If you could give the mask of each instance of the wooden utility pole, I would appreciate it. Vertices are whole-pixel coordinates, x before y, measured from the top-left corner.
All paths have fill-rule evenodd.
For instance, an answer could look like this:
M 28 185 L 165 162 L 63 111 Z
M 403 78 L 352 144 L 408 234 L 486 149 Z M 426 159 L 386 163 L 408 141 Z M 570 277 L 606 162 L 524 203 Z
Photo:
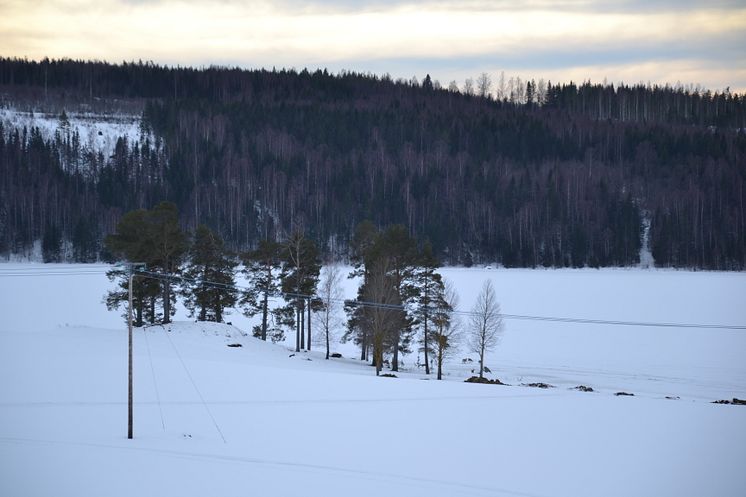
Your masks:
M 128 364 L 128 439 L 133 439 L 133 344 L 132 321 L 133 289 L 134 269 L 132 265 L 130 265 L 129 270 L 128 293 Z
M 130 263 L 128 266 L 129 273 L 128 288 L 128 439 L 133 439 L 133 341 L 132 318 L 133 294 L 133 281 L 135 276 L 134 272 L 136 267 L 144 267 L 145 263 Z

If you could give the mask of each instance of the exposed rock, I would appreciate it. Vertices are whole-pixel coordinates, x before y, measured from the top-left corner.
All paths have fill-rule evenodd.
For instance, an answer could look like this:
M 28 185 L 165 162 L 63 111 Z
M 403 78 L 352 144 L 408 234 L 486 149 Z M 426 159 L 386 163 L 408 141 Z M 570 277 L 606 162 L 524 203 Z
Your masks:
M 582 385 L 580 385 L 575 387 L 572 389 L 577 390 L 583 392 L 594 392 L 594 389 L 591 387 L 586 386 Z
M 537 382 L 535 383 L 522 384 L 522 386 L 537 388 L 547 389 L 548 388 L 556 388 L 552 385 L 540 382 Z
M 633 395 L 635 394 L 631 393 L 620 391 L 621 392 L 617 392 L 613 395 L 618 396 L 635 396 Z
M 681 398 L 678 396 L 666 396 L 665 399 L 672 400 L 678 400 Z
M 329 357 L 336 358 L 342 358 L 342 357 L 341 353 L 333 353 L 329 355 L 331 356 Z
M 722 400 L 714 401 L 711 403 L 718 404 L 741 405 L 746 405 L 746 400 L 738 399 L 739 398 L 734 398 L 731 400 Z
M 238 343 L 231 343 L 226 346 L 230 347 L 242 347 L 242 344 Z
M 381 374 L 378 376 L 383 377 L 396 378 L 398 377 L 394 374 L 390 373 L 384 373 L 386 374 Z
M 490 384 L 501 385 L 505 385 L 507 384 L 503 383 L 498 379 L 491 380 L 483 377 L 481 378 L 477 376 L 473 376 L 465 380 L 465 382 L 470 383 L 477 383 Z

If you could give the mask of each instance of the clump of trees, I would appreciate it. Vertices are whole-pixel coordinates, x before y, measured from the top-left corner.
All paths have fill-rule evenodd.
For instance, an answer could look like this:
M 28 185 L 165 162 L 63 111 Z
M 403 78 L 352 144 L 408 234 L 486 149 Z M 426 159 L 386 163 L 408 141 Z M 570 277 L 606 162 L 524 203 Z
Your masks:
M 403 225 L 393 225 L 381 230 L 367 220 L 358 226 L 353 241 L 353 255 L 354 269 L 350 277 L 361 277 L 357 301 L 348 301 L 345 307 L 348 317 L 347 330 L 342 340 L 353 340 L 361 349 L 360 360 L 371 360 L 378 375 L 384 364 L 384 357 L 390 357 L 391 371 L 399 371 L 401 354 L 410 353 L 415 342 L 424 356 L 425 373 L 430 375 L 433 359 L 438 365 L 438 379 L 442 379 L 442 365 L 447 352 L 455 343 L 457 326 L 453 319 L 457 298 L 453 290 L 448 292 L 441 276 L 436 270 L 442 265 L 435 256 L 428 240 L 419 245 Z
M 149 210 L 140 209 L 126 213 L 116 225 L 115 232 L 105 238 L 104 245 L 112 256 L 129 264 L 142 263 L 147 269 L 136 273 L 133 283 L 133 307 L 136 327 L 148 323 L 169 323 L 174 314 L 177 295 L 181 296 L 190 316 L 200 321 L 223 322 L 227 309 L 238 307 L 249 318 L 261 313 L 261 324 L 254 327 L 254 335 L 264 340 L 281 341 L 284 337 L 284 328 L 294 329 L 296 333 L 296 350 L 311 349 L 312 311 L 322 311 L 327 307 L 322 299 L 312 297 L 316 294 L 321 266 L 317 245 L 298 228 L 283 242 L 263 240 L 255 250 L 237 254 L 227 249 L 221 237 L 206 225 L 200 225 L 191 237 L 181 228 L 177 206 L 169 202 L 162 202 Z M 110 280 L 117 282 L 117 288 L 107 293 L 105 303 L 110 310 L 126 306 L 128 299 L 130 266 L 116 266 L 107 273 Z M 239 288 L 235 281 L 239 259 L 244 263 L 243 272 L 249 282 L 247 288 Z M 285 306 L 270 306 L 270 299 L 285 299 Z M 334 288 L 328 287 L 331 296 L 336 295 Z
M 248 317 L 261 316 L 261 322 L 253 328 L 253 335 L 263 340 L 284 341 L 286 330 L 295 331 L 295 351 L 311 350 L 313 341 L 312 324 L 316 323 L 326 349 L 326 359 L 330 357 L 330 342 L 336 323 L 336 312 L 342 301 L 340 269 L 329 263 L 323 271 L 317 245 L 297 227 L 283 242 L 264 240 L 254 250 L 240 254 L 229 251 L 218 234 L 201 224 L 191 236 L 181 228 L 176 205 L 164 201 L 149 210 L 141 209 L 125 214 L 104 243 L 111 254 L 126 262 L 144 264 L 147 269 L 136 273 L 133 283 L 133 306 L 136 327 L 149 323 L 169 323 L 173 315 L 177 296 L 181 296 L 189 315 L 200 321 L 222 322 L 229 308 L 238 308 Z M 361 348 L 360 360 L 370 360 L 377 374 L 388 364 L 393 372 L 400 370 L 402 354 L 412 353 L 415 346 L 424 356 L 425 375 L 431 374 L 431 367 L 437 368 L 437 379 L 442 380 L 444 361 L 459 343 L 462 331 L 456 316 L 458 297 L 454 289 L 444 281 L 438 270 L 441 266 L 428 241 L 419 243 L 402 224 L 380 229 L 367 220 L 357 227 L 354 239 L 354 266 L 350 277 L 360 277 L 357 300 L 344 301 L 348 324 L 342 340 L 352 340 Z M 485 352 L 495 346 L 502 328 L 502 320 L 492 284 L 487 281 L 471 314 L 468 330 L 470 348 L 480 357 L 480 378 L 483 373 Z M 109 309 L 125 307 L 128 299 L 129 267 L 117 266 L 108 273 L 109 279 L 117 281 L 117 288 L 107 293 L 105 301 Z M 248 285 L 240 289 L 234 281 L 240 259 Z

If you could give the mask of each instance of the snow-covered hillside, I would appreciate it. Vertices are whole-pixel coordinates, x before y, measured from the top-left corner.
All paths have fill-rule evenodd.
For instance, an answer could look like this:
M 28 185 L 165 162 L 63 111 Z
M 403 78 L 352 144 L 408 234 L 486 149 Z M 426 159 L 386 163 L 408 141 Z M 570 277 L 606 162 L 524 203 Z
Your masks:
M 448 382 L 427 381 L 410 356 L 398 378 L 376 378 L 371 368 L 354 359 L 353 345 L 335 345 L 345 358 L 325 362 L 320 352 L 294 354 L 284 345 L 272 345 L 244 335 L 249 323 L 237 314 L 227 318 L 236 326 L 186 322 L 135 330 L 135 440 L 126 440 L 126 333 L 119 315 L 107 312 L 100 299 L 110 285 L 99 266 L 0 264 L 0 458 L 0 495 L 376 495 L 396 493 L 411 496 L 495 495 L 548 496 L 740 496 L 746 493 L 742 472 L 746 457 L 746 407 L 709 403 L 719 398 L 746 397 L 746 331 L 594 325 L 508 320 L 502 342 L 486 361 L 497 377 L 514 386 L 471 385 L 462 382 L 470 373 L 465 348 L 446 367 Z M 746 275 L 737 273 L 613 270 L 546 271 L 461 269 L 442 270 L 459 290 L 463 309 L 470 308 L 484 278 L 493 278 L 504 313 L 643 321 L 746 324 Z M 556 386 L 545 390 L 519 385 L 539 380 Z M 569 389 L 581 384 L 595 388 L 592 394 Z M 614 396 L 617 391 L 635 393 L 634 397 Z
M 61 113 L 55 114 L 42 112 L 24 111 L 12 108 L 0 108 L 0 122 L 6 131 L 14 129 L 21 131 L 24 127 L 29 130 L 33 127 L 38 127 L 44 139 L 52 139 L 58 131 L 63 139 L 67 136 L 71 136 L 77 131 L 80 138 L 80 146 L 95 153 L 101 152 L 106 159 L 112 155 L 117 141 L 120 137 L 126 138 L 130 145 L 140 140 L 141 131 L 140 129 L 141 117 L 136 115 L 75 112 L 66 113 L 67 122 L 61 119 Z

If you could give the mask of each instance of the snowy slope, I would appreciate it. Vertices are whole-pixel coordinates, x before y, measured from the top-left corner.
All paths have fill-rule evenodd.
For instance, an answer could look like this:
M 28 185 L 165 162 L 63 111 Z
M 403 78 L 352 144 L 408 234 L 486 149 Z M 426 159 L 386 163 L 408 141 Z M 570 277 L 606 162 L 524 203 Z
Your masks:
M 746 408 L 708 403 L 720 397 L 746 397 L 745 365 L 736 359 L 746 348 L 746 333 L 693 330 L 661 330 L 509 321 L 502 344 L 488 360 L 510 384 L 540 376 L 558 386 L 549 390 L 465 384 L 461 354 L 449 366 L 450 382 L 422 381 L 424 374 L 413 367 L 398 378 L 374 378 L 372 369 L 353 359 L 324 361 L 319 351 L 294 355 L 288 349 L 245 337 L 242 320 L 230 317 L 237 326 L 184 322 L 135 330 L 135 440 L 126 440 L 126 336 L 119 315 L 106 312 L 99 299 L 110 285 L 95 266 L 0 265 L 0 303 L 0 460 L 0 495 L 376 495 L 396 493 L 417 496 L 489 495 L 504 496 L 746 495 L 742 471 L 746 458 Z M 744 274 L 637 271 L 498 271 L 448 269 L 443 272 L 457 284 L 464 308 L 469 308 L 484 277 L 495 278 L 504 312 L 646 320 L 659 319 L 744 324 L 744 311 L 740 303 L 746 283 Z M 579 382 L 595 386 L 598 393 L 582 393 L 566 388 Z M 9 276 L 12 272 L 36 267 L 37 276 Z M 636 397 L 614 397 L 616 388 L 636 392 Z M 663 392 L 682 396 L 680 400 L 665 400 Z
M 53 114 L 41 112 L 27 112 L 12 108 L 0 108 L 0 122 L 5 130 L 18 129 L 38 127 L 45 141 L 54 137 L 58 130 L 63 138 L 77 131 L 80 137 L 82 148 L 96 153 L 101 152 L 106 159 L 112 155 L 117 141 L 120 137 L 125 137 L 131 145 L 140 140 L 140 116 L 121 114 L 98 114 L 79 112 L 71 112 L 67 114 L 69 126 L 66 128 L 61 126 L 60 114 Z

